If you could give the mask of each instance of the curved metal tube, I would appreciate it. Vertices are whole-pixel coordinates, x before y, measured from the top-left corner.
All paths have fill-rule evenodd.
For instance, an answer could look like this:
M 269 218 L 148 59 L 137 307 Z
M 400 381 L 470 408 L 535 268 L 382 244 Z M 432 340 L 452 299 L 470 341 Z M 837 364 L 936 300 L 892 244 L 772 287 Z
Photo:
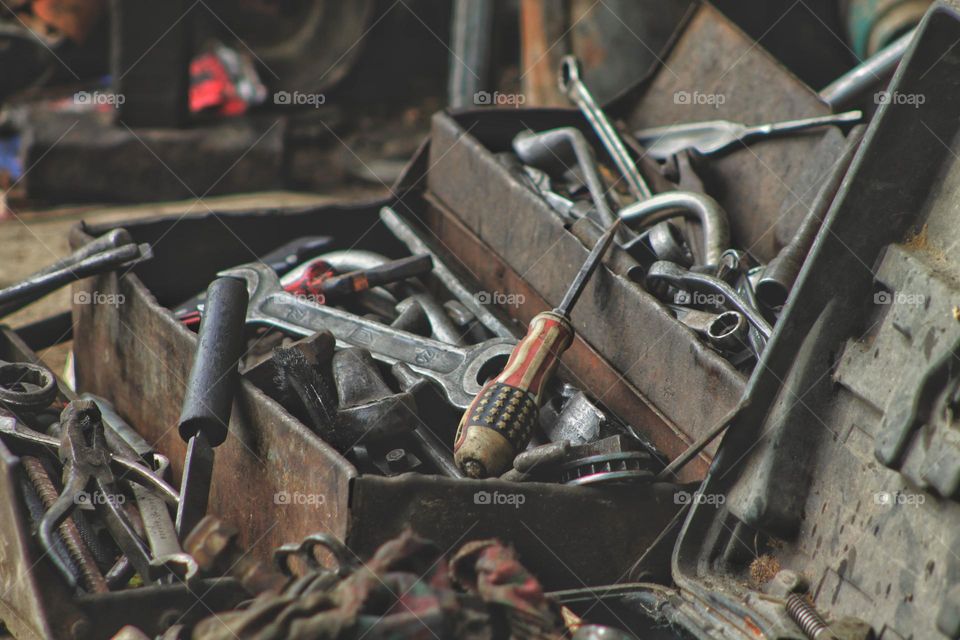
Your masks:
M 633 203 L 618 211 L 620 217 L 626 224 L 635 223 L 646 225 L 658 222 L 664 219 L 680 215 L 697 218 L 702 225 L 704 238 L 703 258 L 707 265 L 717 265 L 723 252 L 729 247 L 730 235 L 728 216 L 718 202 L 709 196 L 693 192 L 681 191 L 671 191 L 656 195 L 646 200 Z

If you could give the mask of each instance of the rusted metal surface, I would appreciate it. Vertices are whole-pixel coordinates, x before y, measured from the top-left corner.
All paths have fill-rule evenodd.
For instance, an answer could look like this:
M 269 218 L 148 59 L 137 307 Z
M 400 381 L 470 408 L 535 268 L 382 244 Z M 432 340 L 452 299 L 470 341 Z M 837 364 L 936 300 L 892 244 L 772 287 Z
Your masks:
M 528 568 L 548 590 L 610 584 L 630 580 L 629 567 L 646 551 L 682 507 L 674 498 L 678 487 L 666 484 L 625 485 L 596 488 L 537 483 L 515 483 L 498 480 L 468 480 L 409 474 L 395 478 L 364 476 L 354 481 L 351 534 L 347 543 L 361 558 L 370 555 L 380 545 L 410 527 L 416 533 L 437 543 L 441 549 L 453 549 L 469 541 L 494 537 L 511 542 Z
M 721 119 L 753 124 L 828 114 L 829 110 L 811 90 L 708 3 L 703 3 L 693 16 L 664 59 L 663 64 L 646 83 L 614 106 L 614 111 L 626 120 L 630 130 L 688 122 Z M 837 156 L 827 148 L 818 148 L 817 142 L 824 135 L 823 131 L 760 142 L 732 152 L 706 166 L 701 177 L 708 188 L 730 215 L 735 245 L 747 250 L 763 261 L 771 259 L 776 252 L 774 228 L 783 201 L 789 198 L 813 199 L 800 186 L 806 160 L 814 158 L 825 167 L 831 165 Z
M 694 0 L 606 0 L 602 3 L 591 0 L 569 0 L 570 5 L 569 35 L 572 53 L 582 62 L 585 82 L 600 104 L 608 101 L 643 78 L 653 65 L 657 64 L 661 53 L 692 4 Z M 555 81 L 558 66 L 552 68 Z
M 556 78 L 562 56 L 569 52 L 569 44 L 566 37 L 569 18 L 569 0 L 521 0 L 520 9 L 521 55 L 521 77 L 523 93 L 527 100 L 525 104 L 540 106 L 565 106 L 568 102 L 558 88 Z
M 960 70 L 960 54 L 954 46 L 960 36 L 960 11 L 945 3 L 928 14 L 889 87 L 891 92 L 927 98 L 922 104 L 881 104 L 827 215 L 746 396 L 752 404 L 730 428 L 702 493 L 726 497 L 722 509 L 695 504 L 674 554 L 673 578 L 683 590 L 729 620 L 743 619 L 742 572 L 756 553 L 769 552 L 779 563 L 810 578 L 812 603 L 829 618 L 852 616 L 868 621 L 882 637 L 940 638 L 960 636 L 958 565 L 960 448 L 952 407 L 957 386 L 955 355 L 960 336 L 956 302 L 960 294 L 956 254 L 960 165 L 957 161 L 959 95 L 941 90 Z M 766 635 L 774 622 L 766 615 L 752 618 Z M 927 386 L 927 400 L 913 401 L 918 385 Z M 756 546 L 745 554 L 743 539 Z M 940 366 L 951 361 L 947 376 Z
M 430 192 L 489 248 L 484 258 L 471 259 L 470 269 L 479 268 L 493 255 L 518 274 L 550 305 L 558 303 L 567 285 L 589 250 L 565 228 L 539 197 L 517 181 L 496 160 L 491 152 L 509 148 L 509 139 L 523 127 L 546 128 L 565 116 L 552 112 L 532 112 L 521 120 L 505 112 L 459 113 L 456 120 L 442 113 L 435 116 L 430 152 L 430 171 L 426 179 Z M 665 449 L 673 453 L 711 429 L 736 403 L 744 386 L 744 379 L 730 364 L 699 341 L 692 332 L 674 319 L 663 306 L 637 285 L 604 269 L 597 273 L 571 316 L 579 336 L 601 354 L 664 420 L 678 439 Z M 649 427 L 649 436 L 664 441 L 662 424 Z M 573 377 L 574 381 L 589 387 L 588 378 Z M 597 395 L 602 402 L 609 401 L 603 389 Z M 644 420 L 651 412 L 641 414 Z

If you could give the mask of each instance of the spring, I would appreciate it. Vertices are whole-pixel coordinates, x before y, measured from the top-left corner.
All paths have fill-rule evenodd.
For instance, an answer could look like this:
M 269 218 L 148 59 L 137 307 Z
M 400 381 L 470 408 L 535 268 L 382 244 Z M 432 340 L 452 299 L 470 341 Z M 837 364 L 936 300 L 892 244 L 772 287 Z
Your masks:
M 818 640 L 822 637 L 828 638 L 833 636 L 829 632 L 828 626 L 819 614 L 803 597 L 795 593 L 791 593 L 786 600 L 786 609 L 788 614 L 802 630 L 809 639 Z M 825 632 L 830 635 L 824 635 Z

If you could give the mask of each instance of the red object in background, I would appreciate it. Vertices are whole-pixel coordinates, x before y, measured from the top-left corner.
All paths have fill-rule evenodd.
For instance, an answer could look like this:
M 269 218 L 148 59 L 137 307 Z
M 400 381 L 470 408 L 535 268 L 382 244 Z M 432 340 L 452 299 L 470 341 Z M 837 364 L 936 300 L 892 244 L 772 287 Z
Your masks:
M 231 116 L 244 114 L 248 107 L 247 102 L 239 96 L 235 84 L 222 60 L 214 53 L 204 53 L 193 59 L 190 65 L 190 76 L 191 84 L 189 97 L 190 111 L 195 112 L 213 110 L 223 115 Z
M 316 258 L 290 273 L 295 274 L 299 269 L 300 273 L 293 279 L 283 283 L 284 290 L 294 295 L 308 298 L 318 304 L 325 304 L 325 296 L 322 290 L 322 283 L 337 274 L 327 262 Z M 182 314 L 178 314 L 178 318 L 184 325 L 192 330 L 198 330 L 203 312 L 199 308 L 190 310 Z

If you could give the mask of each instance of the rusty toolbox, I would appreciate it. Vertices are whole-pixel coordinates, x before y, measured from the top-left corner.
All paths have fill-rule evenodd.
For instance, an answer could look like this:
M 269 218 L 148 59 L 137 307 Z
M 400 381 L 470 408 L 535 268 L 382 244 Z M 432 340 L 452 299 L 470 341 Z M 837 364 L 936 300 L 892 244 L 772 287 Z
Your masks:
M 440 544 L 452 545 L 462 538 L 501 536 L 513 540 L 547 585 L 556 588 L 579 586 L 580 578 L 597 585 L 618 580 L 626 569 L 621 558 L 639 559 L 681 508 L 674 500 L 675 485 L 664 483 L 639 492 L 628 487 L 602 489 L 532 483 L 518 486 L 502 480 L 458 480 L 410 474 L 389 479 L 362 475 L 346 460 L 251 383 L 244 383 L 227 442 L 220 448 L 212 488 L 211 509 L 226 520 L 236 523 L 252 553 L 267 557 L 275 547 L 323 530 L 347 541 L 358 554 L 368 553 L 409 525 Z M 335 234 L 343 247 L 357 246 L 397 256 L 406 250 L 377 219 L 384 202 L 366 204 L 310 210 L 212 214 L 138 221 L 122 225 L 136 240 L 148 243 L 165 236 L 177 250 L 165 255 L 160 249 L 154 259 L 119 280 L 112 274 L 83 284 L 84 292 L 123 296 L 124 305 L 84 305 L 76 308 L 76 374 L 78 387 L 111 398 L 120 413 L 170 457 L 176 476 L 184 449 L 175 427 L 195 337 L 176 320 L 169 308 L 219 271 L 243 261 L 249 255 L 301 234 Z M 472 245 L 489 259 L 491 253 L 448 212 L 431 207 L 415 189 L 406 189 L 403 197 L 392 205 L 412 218 L 432 221 L 424 235 L 451 238 L 452 228 L 461 230 L 460 245 Z M 618 377 L 614 369 L 586 343 L 579 341 L 571 349 L 570 374 L 597 385 L 597 394 Z M 475 499 L 477 492 L 520 492 L 524 497 L 514 512 L 484 519 L 484 505 Z M 638 415 L 644 401 L 627 388 L 608 405 L 621 416 Z M 321 496 L 309 509 L 287 508 L 275 498 L 280 493 Z M 106 232 L 106 228 L 77 228 L 75 241 Z M 441 252 L 466 273 L 473 269 L 469 261 Z M 498 282 L 484 282 L 486 265 L 476 269 L 480 288 L 492 288 Z M 529 289 L 526 307 L 546 307 Z M 500 279 L 512 270 L 502 264 L 495 275 Z M 425 166 L 425 153 L 412 166 Z M 178 264 L 192 265 L 181 272 Z
M 591 140 L 595 149 L 603 149 L 580 112 L 555 109 L 479 110 L 434 115 L 426 197 L 434 206 L 454 212 L 458 220 L 515 271 L 542 297 L 555 304 L 562 296 L 565 279 L 556 274 L 572 274 L 595 232 L 587 219 L 568 224 L 502 160 L 517 133 L 573 126 Z M 610 263 L 616 274 L 608 288 L 582 300 L 572 316 L 578 332 L 622 374 L 621 386 L 633 387 L 647 405 L 637 419 L 648 438 L 670 458 L 712 429 L 735 406 L 745 386 L 746 375 L 704 344 L 662 304 L 633 281 L 635 263 L 615 246 Z M 644 80 L 609 106 L 632 130 L 689 121 L 724 119 L 738 122 L 771 121 L 830 112 L 817 96 L 711 6 L 704 3 L 691 12 L 663 59 Z M 660 190 L 681 189 L 712 193 L 728 213 L 733 243 L 765 263 L 793 237 L 807 209 L 809 193 L 842 158 L 849 141 L 834 129 L 747 146 L 683 172 L 678 184 L 666 179 L 657 165 L 645 165 L 645 177 Z M 449 227 L 441 225 L 435 233 L 459 255 L 472 256 L 470 248 L 443 234 Z M 474 268 L 496 279 L 498 267 L 477 257 Z M 511 291 L 521 284 L 503 277 L 495 290 Z M 735 65 L 751 69 L 749 73 L 721 74 L 718 70 Z M 706 455 L 694 466 L 699 476 L 708 468 Z M 619 389 L 612 388 L 598 397 L 609 402 Z M 699 102 L 694 90 L 716 99 Z
M 960 565 L 955 524 L 960 514 L 960 444 L 955 425 L 960 323 L 954 250 L 958 97 L 946 91 L 959 66 L 960 12 L 943 2 L 927 15 L 887 94 L 866 128 L 862 111 L 838 113 L 709 4 L 695 3 L 653 69 L 600 111 L 579 82 L 576 61 L 562 60 L 557 84 L 580 109 L 492 108 L 443 111 L 386 199 L 319 207 L 199 213 L 76 226 L 69 239 L 76 250 L 120 233 L 141 257 L 73 284 L 73 374 L 79 396 L 64 386 L 42 418 L 0 415 L 0 466 L 8 527 L 0 575 L 17 575 L 0 596 L 4 623 L 19 637 L 106 638 L 130 622 L 155 635 L 217 637 L 273 621 L 363 580 L 378 593 L 381 572 L 430 559 L 430 569 L 396 576 L 406 596 L 430 576 L 451 593 L 482 577 L 455 575 L 472 553 L 499 579 L 523 583 L 565 630 L 545 637 L 600 638 L 581 633 L 584 620 L 652 638 L 960 638 Z M 91 577 L 63 532 L 54 554 L 51 528 L 85 521 L 89 503 L 45 508 L 113 479 L 114 466 L 149 481 L 107 494 L 137 497 L 150 484 L 177 553 L 131 553 L 104 510 L 115 565 Z M 817 126 L 763 139 L 707 140 L 665 153 L 662 143 L 678 125 L 707 122 L 713 129 L 807 119 Z M 103 432 L 100 398 L 166 462 L 89 444 Z M 26 454 L 29 439 L 57 452 L 65 480 L 47 493 L 18 476 L 22 468 L 49 474 Z M 267 265 L 263 256 L 306 236 L 324 247 L 289 271 Z M 0 332 L 0 365 L 38 360 L 18 335 Z M 147 497 L 128 530 L 160 548 Z M 69 570 L 92 582 L 110 580 L 129 589 L 77 589 Z M 457 458 L 471 435 L 497 455 Z M 367 386 L 354 394 L 350 375 Z

